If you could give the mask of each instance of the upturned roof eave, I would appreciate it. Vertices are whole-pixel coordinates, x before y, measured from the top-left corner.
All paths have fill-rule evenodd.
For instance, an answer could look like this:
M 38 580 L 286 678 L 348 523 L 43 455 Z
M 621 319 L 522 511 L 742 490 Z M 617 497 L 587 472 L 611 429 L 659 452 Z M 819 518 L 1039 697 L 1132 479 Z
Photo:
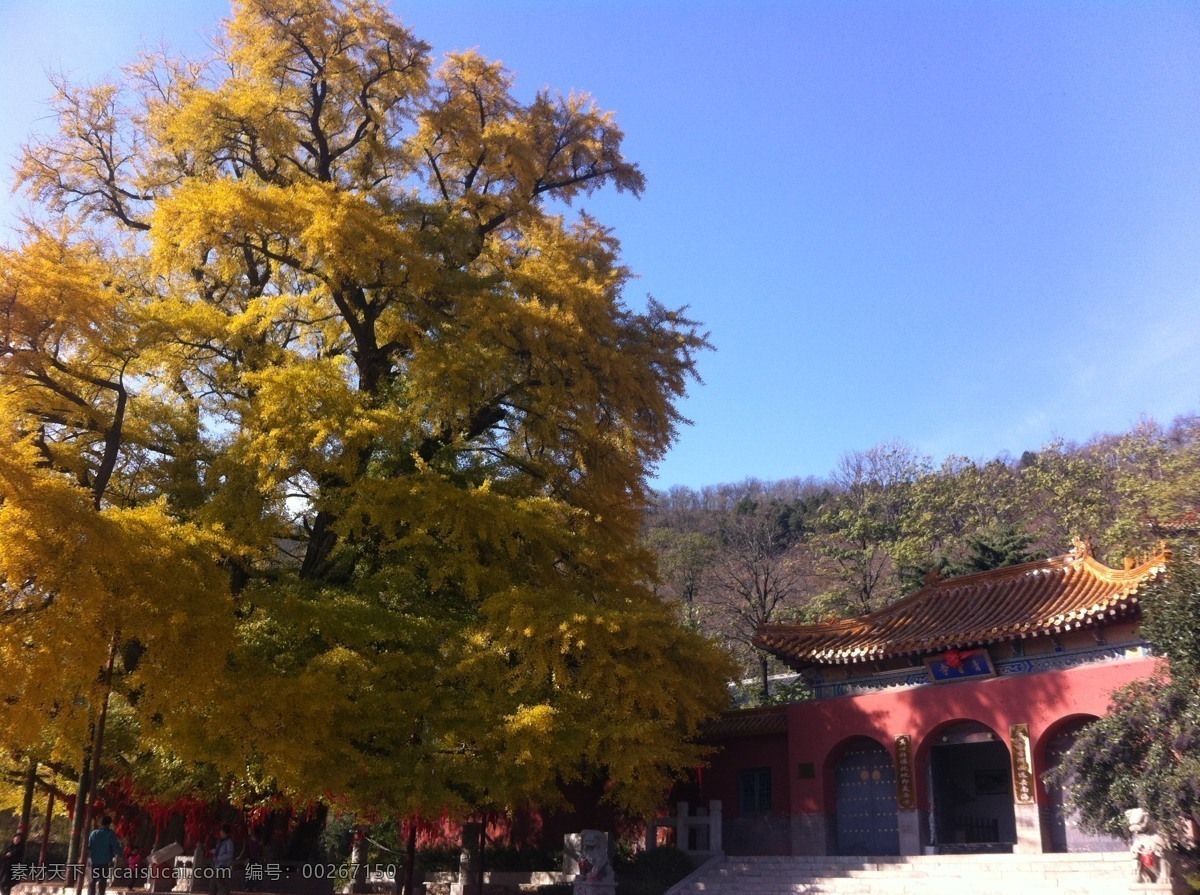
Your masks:
M 1093 627 L 1130 615 L 1139 607 L 1138 590 L 1164 572 L 1167 555 L 1161 554 L 1131 569 L 1115 570 L 1096 561 L 1089 553 L 1073 554 L 931 583 L 892 605 L 862 616 L 824 624 L 763 626 L 755 637 L 755 644 L 772 653 L 796 670 L 823 665 L 848 665 L 953 649 L 973 648 L 987 644 Z M 1082 585 L 1064 581 L 1063 587 L 1109 587 L 1093 604 L 1071 606 L 1060 591 L 1050 605 L 1063 607 L 1048 616 L 1033 617 L 976 628 L 912 638 L 888 629 L 910 627 L 912 621 L 889 625 L 899 619 L 927 616 L 927 612 L 911 612 L 915 609 L 930 610 L 928 603 L 941 595 L 952 596 L 984 586 L 984 596 L 992 587 L 1036 575 L 1060 573 L 1071 576 L 1071 569 L 1086 570 L 1087 582 Z M 806 650 L 797 640 L 821 641 L 821 647 Z M 840 640 L 849 641 L 843 649 L 832 645 Z

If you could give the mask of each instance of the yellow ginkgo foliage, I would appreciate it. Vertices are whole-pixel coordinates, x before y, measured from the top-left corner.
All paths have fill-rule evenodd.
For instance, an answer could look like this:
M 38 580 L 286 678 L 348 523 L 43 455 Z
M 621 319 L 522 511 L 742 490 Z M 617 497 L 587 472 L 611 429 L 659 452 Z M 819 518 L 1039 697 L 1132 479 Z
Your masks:
M 612 799 L 630 809 L 652 808 L 676 774 L 702 761 L 696 728 L 724 703 L 727 663 L 706 640 L 681 629 L 648 588 L 654 566 L 637 544 L 648 474 L 673 441 L 683 393 L 705 339 L 689 319 L 652 301 L 639 311 L 623 301 L 630 277 L 611 231 L 569 205 L 603 186 L 640 193 L 644 176 L 621 152 L 622 132 L 588 97 L 542 91 L 522 102 L 507 70 L 475 53 L 452 54 L 435 69 L 428 48 L 381 6 L 366 0 L 237 0 L 210 65 L 166 58 L 141 60 L 116 84 L 84 89 L 59 84 L 59 132 L 28 147 L 18 174 L 33 206 L 26 239 L 0 256 L 0 667 L 8 698 L 0 707 L 0 736 L 9 750 L 88 746 L 107 685 L 115 687 L 147 750 L 300 796 L 332 798 L 349 808 L 403 814 L 554 801 L 564 782 L 605 780 Z

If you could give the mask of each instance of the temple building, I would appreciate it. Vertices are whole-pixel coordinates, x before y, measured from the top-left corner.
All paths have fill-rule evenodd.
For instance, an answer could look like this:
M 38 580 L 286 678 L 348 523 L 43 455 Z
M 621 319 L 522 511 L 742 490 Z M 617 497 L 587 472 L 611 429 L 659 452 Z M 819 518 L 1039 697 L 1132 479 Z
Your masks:
M 1062 788 L 1044 782 L 1083 725 L 1105 713 L 1112 690 L 1152 675 L 1160 664 L 1139 634 L 1140 592 L 1164 573 L 1167 553 L 1117 571 L 1096 560 L 1088 543 L 1079 541 L 1067 555 L 946 580 L 930 577 L 922 589 L 875 613 L 825 624 L 764 626 L 755 641 L 803 676 L 815 694 L 812 700 L 730 713 L 715 722 L 707 735 L 720 748 L 692 795 L 722 802 L 724 852 L 731 854 L 870 855 L 975 852 L 1042 852 L 1123 849 L 1121 841 L 1083 834 L 1065 808 Z

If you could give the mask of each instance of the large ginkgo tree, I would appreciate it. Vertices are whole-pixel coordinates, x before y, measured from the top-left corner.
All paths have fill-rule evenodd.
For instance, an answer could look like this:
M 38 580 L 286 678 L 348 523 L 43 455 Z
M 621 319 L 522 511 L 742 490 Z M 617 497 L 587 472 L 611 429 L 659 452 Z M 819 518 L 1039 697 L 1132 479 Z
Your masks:
M 649 473 L 674 439 L 680 399 L 705 341 L 690 319 L 651 300 L 631 307 L 616 237 L 571 204 L 603 186 L 639 194 L 644 176 L 621 152 L 622 132 L 587 96 L 542 91 L 522 102 L 506 69 L 468 51 L 432 64 L 429 49 L 381 6 L 362 0 L 237 0 L 210 61 L 145 57 L 113 84 L 80 88 L 58 83 L 56 133 L 27 147 L 17 175 L 32 209 L 22 240 L 0 254 L 0 671 L 0 738 L 6 748 L 77 766 L 95 754 L 109 704 L 140 732 L 134 755 L 212 766 L 242 784 L 399 815 L 554 802 L 564 783 L 602 781 L 610 799 L 634 811 L 652 807 L 675 774 L 700 762 L 696 727 L 723 704 L 726 661 L 707 641 L 682 629 L 648 588 L 654 568 L 637 541 Z

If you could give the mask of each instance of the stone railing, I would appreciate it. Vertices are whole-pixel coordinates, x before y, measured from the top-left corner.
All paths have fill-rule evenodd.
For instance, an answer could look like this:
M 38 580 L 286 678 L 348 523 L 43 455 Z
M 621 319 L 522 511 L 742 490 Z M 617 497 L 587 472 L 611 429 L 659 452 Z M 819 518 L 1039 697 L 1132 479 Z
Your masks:
M 664 829 L 673 829 L 675 846 L 682 851 L 695 855 L 723 854 L 722 831 L 722 801 L 711 800 L 707 807 L 699 806 L 693 815 L 687 802 L 677 802 L 675 815 L 647 820 L 646 841 L 647 850 L 658 846 L 658 831 Z

